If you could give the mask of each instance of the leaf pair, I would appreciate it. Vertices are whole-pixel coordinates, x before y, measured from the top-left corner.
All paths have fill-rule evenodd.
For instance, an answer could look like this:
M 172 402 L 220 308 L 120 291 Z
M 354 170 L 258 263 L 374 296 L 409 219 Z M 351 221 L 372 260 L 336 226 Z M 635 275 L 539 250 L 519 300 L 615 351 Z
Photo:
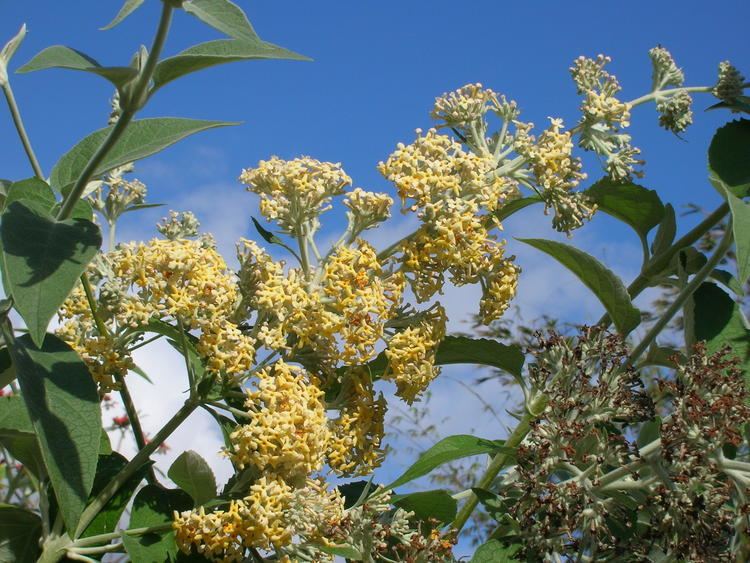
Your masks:
M 220 64 L 244 60 L 267 59 L 309 60 L 308 58 L 260 39 L 240 7 L 229 0 L 186 0 L 181 3 L 181 8 L 210 26 L 227 35 L 230 39 L 210 41 L 190 47 L 177 55 L 158 62 L 154 70 L 151 94 L 168 83 L 184 75 Z M 126 67 L 104 67 L 91 57 L 79 51 L 65 46 L 57 45 L 45 49 L 17 71 L 22 73 L 51 68 L 61 68 L 89 72 L 106 78 L 121 92 L 138 77 L 137 65 Z M 102 29 L 110 29 L 120 23 L 142 5 L 143 0 L 127 0 L 113 21 Z
M 248 40 L 257 39 L 257 35 L 241 8 L 229 0 L 186 0 L 180 3 L 183 10 L 191 14 L 210 26 L 232 37 Z M 106 30 L 112 29 L 123 21 L 143 4 L 144 0 L 126 0 L 118 13 L 113 20 L 101 29 Z M 164 0 L 168 2 L 173 0 Z

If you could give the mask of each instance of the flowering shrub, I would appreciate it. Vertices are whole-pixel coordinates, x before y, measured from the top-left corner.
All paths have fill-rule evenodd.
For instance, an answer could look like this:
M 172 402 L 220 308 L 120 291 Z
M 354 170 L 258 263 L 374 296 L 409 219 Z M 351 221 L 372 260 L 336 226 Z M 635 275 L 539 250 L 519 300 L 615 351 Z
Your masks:
M 0 507 L 0 552 L 20 561 L 92 560 L 107 553 L 127 553 L 131 560 L 286 561 L 454 561 L 453 546 L 478 504 L 495 523 L 473 561 L 627 559 L 704 561 L 748 557 L 747 500 L 750 466 L 744 426 L 748 416 L 748 338 L 750 333 L 740 308 L 723 288 L 739 292 L 749 276 L 750 211 L 742 198 L 748 195 L 750 120 L 733 121 L 718 131 L 709 150 L 711 181 L 727 201 L 677 241 L 674 212 L 653 192 L 634 183 L 643 162 L 627 131 L 637 106 L 654 101 L 661 127 L 679 134 L 693 122 L 691 93 L 713 94 L 732 113 L 749 112 L 744 79 L 729 62 L 720 63 L 717 84 L 686 88 L 682 71 L 664 47 L 651 49 L 652 90 L 627 102 L 605 56 L 575 59 L 570 71 L 581 101 L 581 119 L 569 129 L 556 117 L 540 130 L 521 120 L 518 104 L 476 83 L 437 97 L 431 116 L 437 124 L 396 149 L 377 167 L 418 223 L 414 231 L 382 251 L 362 237 L 390 221 L 393 198 L 356 187 L 339 163 L 272 157 L 242 171 L 238 181 L 259 198 L 258 240 L 238 240 L 235 272 L 191 212 L 169 212 L 150 241 L 116 244 L 116 226 L 121 215 L 147 207 L 145 185 L 133 178 L 134 163 L 180 138 L 223 123 L 169 118 L 133 119 L 152 94 L 171 80 L 212 65 L 244 59 L 304 57 L 260 40 L 239 8 L 227 0 L 165 1 L 151 52 L 140 51 L 129 67 L 103 67 L 65 47 L 50 47 L 19 70 L 62 67 L 97 73 L 116 86 L 108 128 L 91 134 L 64 155 L 46 178 L 39 166 L 12 93 L 7 66 L 23 38 L 24 28 L 0 54 L 0 81 L 35 177 L 3 184 L 1 234 L 3 275 L 0 431 L 8 504 Z M 633 227 L 644 245 L 644 268 L 628 288 L 603 264 L 569 244 L 539 239 L 522 240 L 569 267 L 606 307 L 605 318 L 571 336 L 541 332 L 527 349 L 495 340 L 446 335 L 447 313 L 438 300 L 446 284 L 481 287 L 476 317 L 486 326 L 501 319 L 514 298 L 522 265 L 506 252 L 502 221 L 539 202 L 556 230 L 571 236 L 597 212 L 609 213 Z M 443 364 L 488 364 L 513 375 L 525 398 L 517 427 L 504 440 L 463 435 L 443 439 L 391 484 L 378 483 L 376 470 L 384 461 L 384 419 L 390 406 L 381 389 L 392 384 L 396 400 L 411 405 L 421 400 Z M 128 385 L 135 350 L 163 337 L 185 358 L 185 404 L 148 440 Z M 209 462 L 190 450 L 181 454 L 169 470 L 170 489 L 148 461 L 167 447 L 165 441 L 198 407 L 209 411 L 222 431 L 234 475 L 218 490 Z M 403 486 L 452 460 L 486 454 L 490 463 L 468 490 L 404 492 Z M 230 36 L 159 60 L 171 16 L 183 9 Z M 646 288 L 664 284 L 677 288 L 670 303 L 640 339 L 633 335 L 643 319 L 631 300 Z M 320 247 L 319 229 L 334 206 L 346 209 L 347 227 L 330 247 Z M 709 257 L 691 246 L 728 215 L 732 224 Z M 684 347 L 670 349 L 656 339 L 681 310 L 685 321 Z M 589 188 L 576 147 L 599 155 L 605 176 Z M 106 431 L 134 436 L 139 450 L 131 460 L 112 450 Z M 109 408 L 118 394 L 127 412 L 102 426 L 102 408 Z M 715 268 L 733 247 L 737 257 L 737 275 Z M 116 25 L 142 3 L 129 0 L 112 25 Z M 282 248 L 285 259 L 276 259 L 258 241 Z M 101 229 L 106 228 L 109 244 L 103 250 Z M 55 314 L 60 326 L 47 332 Z

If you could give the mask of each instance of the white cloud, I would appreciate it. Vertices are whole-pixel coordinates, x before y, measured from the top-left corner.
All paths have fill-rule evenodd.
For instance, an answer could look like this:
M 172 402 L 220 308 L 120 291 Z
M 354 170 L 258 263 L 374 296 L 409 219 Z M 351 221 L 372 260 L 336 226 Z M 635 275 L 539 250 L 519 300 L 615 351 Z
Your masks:
M 165 340 L 159 340 L 134 352 L 134 360 L 151 378 L 153 385 L 132 372 L 128 377 L 128 387 L 139 412 L 142 425 L 145 433 L 152 437 L 180 409 L 187 397 L 187 378 L 182 357 Z M 223 446 L 220 430 L 211 415 L 202 409 L 198 409 L 165 441 L 170 448 L 166 454 L 154 456 L 157 468 L 166 473 L 173 460 L 184 451 L 191 449 L 202 455 L 213 469 L 216 475 L 218 483 L 224 483 L 232 473 L 231 463 L 219 453 Z M 135 453 L 134 444 L 128 439 L 125 453 L 129 456 Z M 105 425 L 109 422 L 105 417 Z

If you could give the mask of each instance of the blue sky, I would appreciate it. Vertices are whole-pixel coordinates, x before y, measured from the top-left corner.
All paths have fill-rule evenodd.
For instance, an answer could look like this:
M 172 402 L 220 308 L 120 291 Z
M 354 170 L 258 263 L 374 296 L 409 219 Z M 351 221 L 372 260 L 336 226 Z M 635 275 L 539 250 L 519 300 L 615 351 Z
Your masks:
M 718 61 L 728 59 L 750 76 L 750 43 L 747 38 L 750 4 L 746 0 L 645 2 L 553 1 L 504 2 L 496 0 L 453 1 L 433 0 L 330 1 L 239 0 L 262 38 L 314 58 L 312 63 L 275 61 L 238 63 L 208 70 L 172 84 L 157 95 L 141 116 L 174 116 L 243 121 L 243 126 L 202 133 L 140 164 L 136 175 L 149 186 L 151 201 L 165 202 L 173 209 L 194 209 L 226 250 L 237 235 L 253 236 L 250 224 L 254 201 L 236 181 L 240 170 L 274 154 L 288 158 L 302 154 L 342 163 L 357 185 L 374 190 L 392 190 L 374 168 L 399 141 L 411 142 L 416 127 L 429 128 L 429 112 L 436 95 L 475 81 L 518 101 L 525 119 L 544 127 L 547 116 L 561 116 L 572 127 L 579 103 L 567 68 L 577 56 L 604 53 L 613 57 L 612 71 L 624 86 L 624 100 L 644 94 L 650 86 L 649 48 L 659 44 L 669 48 L 692 86 L 714 84 Z M 14 69 L 47 45 L 64 44 L 79 49 L 108 65 L 125 65 L 140 43 L 150 44 L 161 2 L 152 0 L 112 32 L 96 31 L 116 14 L 121 1 L 0 1 L 0 40 L 10 38 L 25 21 L 30 33 L 10 67 Z M 10 77 L 34 145 L 47 174 L 58 157 L 83 136 L 105 125 L 111 92 L 107 82 L 86 74 L 57 70 Z M 677 208 L 691 201 L 711 207 L 719 200 L 706 181 L 706 151 L 715 128 L 731 118 L 726 112 L 702 112 L 713 101 L 706 95 L 695 100 L 695 123 L 681 139 L 659 128 L 653 105 L 635 110 L 631 132 L 647 163 L 642 184 L 656 190 Z M 593 322 L 601 312 L 574 278 L 541 256 L 517 249 L 524 272 L 518 301 L 529 317 L 546 312 Z M 640 250 L 634 237 L 608 218 L 600 216 L 574 237 L 573 242 L 607 261 L 615 271 L 632 277 L 637 271 Z M 32 175 L 4 108 L 0 110 L 0 178 L 20 179 Z M 185 14 L 177 14 L 166 49 L 166 55 L 219 35 Z M 553 236 L 539 208 L 531 208 L 505 226 L 507 236 Z M 436 389 L 435 408 L 471 412 L 471 398 L 459 399 L 460 389 L 446 382 Z M 504 432 L 476 416 L 457 417 L 446 433 L 479 426 L 486 437 L 498 437 Z M 164 212 L 160 210 L 130 218 L 123 235 L 141 236 Z M 144 400 L 153 399 L 148 428 L 170 415 L 163 396 L 142 387 Z M 469 312 L 463 293 L 447 295 L 456 314 Z M 176 442 L 208 451 L 216 445 L 195 445 L 195 429 Z M 403 225 L 397 221 L 384 232 L 382 242 L 396 238 Z M 166 370 L 162 357 L 143 360 Z M 596 167 L 588 167 L 591 182 L 601 175 Z M 696 219 L 690 216 L 680 224 L 683 231 Z

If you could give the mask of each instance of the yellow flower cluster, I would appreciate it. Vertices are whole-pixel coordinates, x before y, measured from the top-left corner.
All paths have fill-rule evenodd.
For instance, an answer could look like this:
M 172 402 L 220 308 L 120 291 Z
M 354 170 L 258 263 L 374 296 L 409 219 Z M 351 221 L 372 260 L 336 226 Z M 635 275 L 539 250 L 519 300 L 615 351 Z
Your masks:
M 538 141 L 524 154 L 529 160 L 537 184 L 545 190 L 562 190 L 569 191 L 575 188 L 586 175 L 581 172 L 582 165 L 579 159 L 572 156 L 572 152 L 574 147 L 570 132 L 561 131 L 564 126 L 561 119 L 551 119 L 551 125 L 539 137 Z
M 201 241 L 182 239 L 172 240 L 154 239 L 147 243 L 131 243 L 122 245 L 110 253 L 109 257 L 114 276 L 123 287 L 132 288 L 135 292 L 122 303 L 118 316 L 123 322 L 133 327 L 145 324 L 153 317 L 178 319 L 187 327 L 192 329 L 201 328 L 218 317 L 225 318 L 232 313 L 238 299 L 236 284 L 223 259 L 214 248 L 205 248 Z
M 211 561 L 234 562 L 242 561 L 245 548 L 242 534 L 248 526 L 241 511 L 245 506 L 243 501 L 231 501 L 228 510 L 218 510 L 207 513 L 202 506 L 196 511 L 174 512 L 173 527 L 176 533 L 176 543 L 183 552 L 190 553 L 191 547 L 195 546 L 196 551 Z
M 253 466 L 263 473 L 276 475 L 290 483 L 300 483 L 311 473 L 321 469 L 330 434 L 323 399 L 323 394 L 314 379 L 308 378 L 303 369 L 289 365 L 281 360 L 257 373 L 256 390 L 248 392 L 246 403 L 250 416 L 250 422 L 239 426 L 230 436 L 234 450 L 229 454 L 233 462 L 240 467 Z
M 332 433 L 327 454 L 328 465 L 336 472 L 343 475 L 358 474 L 366 474 L 381 464 L 384 453 L 380 446 L 384 435 L 384 420 L 387 404 L 381 393 L 376 399 L 369 374 L 362 369 L 349 374 L 344 383 L 348 388 L 348 396 L 339 416 L 332 424 Z
M 337 331 L 343 343 L 341 360 L 347 363 L 359 363 L 368 361 L 374 355 L 376 343 L 382 338 L 384 325 L 395 313 L 396 307 L 400 304 L 404 287 L 404 277 L 397 274 L 386 278 L 373 247 L 365 241 L 359 240 L 356 247 L 341 246 L 334 251 L 324 266 L 322 280 L 323 292 L 341 318 Z
M 322 292 L 312 286 L 301 269 L 291 267 L 285 271 L 283 262 L 276 262 L 264 251 L 250 241 L 241 241 L 238 251 L 241 266 L 239 274 L 244 307 L 256 313 L 254 335 L 260 344 L 270 349 L 282 352 L 294 352 L 298 355 L 305 353 L 313 355 L 315 359 L 326 371 L 334 368 L 340 354 L 336 337 L 342 323 L 340 315 L 325 306 Z
M 376 463 L 379 459 L 379 446 L 383 431 L 384 399 L 374 400 L 371 386 L 357 379 L 351 405 L 344 408 L 340 420 L 329 421 L 326 416 L 322 393 L 316 380 L 307 376 L 303 369 L 288 365 L 281 360 L 258 372 L 254 390 L 249 392 L 246 404 L 250 417 L 249 423 L 240 426 L 229 436 L 233 447 L 229 455 L 239 468 L 251 466 L 262 476 L 251 486 L 246 498 L 231 503 L 228 511 L 220 510 L 208 513 L 202 508 L 175 515 L 173 525 L 180 548 L 187 554 L 193 549 L 214 561 L 240 561 L 245 548 L 276 549 L 289 548 L 293 537 L 325 544 L 344 517 L 344 501 L 337 490 L 328 491 L 322 478 L 313 479 L 308 476 L 320 470 L 327 455 L 331 467 L 342 473 L 357 468 L 359 463 Z
M 496 164 L 493 158 L 465 152 L 459 143 L 431 128 L 424 137 L 419 130 L 417 140 L 407 147 L 400 143 L 387 161 L 379 165 L 380 172 L 395 185 L 405 206 L 409 201 L 409 209 L 417 212 L 423 224 L 418 231 L 403 244 L 402 267 L 418 300 L 423 303 L 442 290 L 446 272 L 450 272 L 452 283 L 459 285 L 478 282 L 483 272 L 502 255 L 502 246 L 488 230 L 488 226 L 498 226 L 487 216 L 516 194 L 517 184 L 506 177 L 493 174 Z
M 382 337 L 385 323 L 395 315 L 402 299 L 404 280 L 402 275 L 384 271 L 372 246 L 360 239 L 353 247 L 342 245 L 335 249 L 320 268 L 315 280 L 309 282 L 300 269 L 292 268 L 285 270 L 283 263 L 276 262 L 264 251 L 250 241 L 242 241 L 239 253 L 241 266 L 239 274 L 245 309 L 257 311 L 255 335 L 264 346 L 279 351 L 294 351 L 298 354 L 311 354 L 321 365 L 321 371 L 329 372 L 341 361 L 349 363 L 366 362 L 374 357 L 376 344 Z
M 630 125 L 630 104 L 622 102 L 615 95 L 622 89 L 616 77 L 605 70 L 606 65 L 612 61 L 608 56 L 599 55 L 594 59 L 579 56 L 570 69 L 578 93 L 584 97 L 581 107 L 582 117 L 578 125 L 580 133 L 580 146 L 596 153 L 605 159 L 607 172 L 613 180 L 619 181 L 627 178 L 632 174 L 640 174 L 633 169 L 640 162 L 636 157 L 641 152 L 630 144 L 631 137 L 621 131 Z
M 628 127 L 630 124 L 630 114 L 631 108 L 630 104 L 621 101 L 606 92 L 587 91 L 580 110 L 590 119 L 594 121 L 604 122 L 610 124 L 615 124 L 621 127 Z
M 125 376 L 134 366 L 131 356 L 110 336 L 99 334 L 83 289 L 80 284 L 75 287 L 58 312 L 58 317 L 62 321 L 60 327 L 56 330 L 56 334 L 73 348 L 87 365 L 92 376 L 97 383 L 102 393 L 106 393 L 118 387 L 116 376 Z
M 456 90 L 436 98 L 434 107 L 431 113 L 432 118 L 445 122 L 446 126 L 465 126 L 481 118 L 490 107 L 499 107 L 500 103 L 495 92 L 490 89 L 486 89 L 479 83 L 466 85 Z
M 317 215 L 330 208 L 329 202 L 332 196 L 343 194 L 344 187 L 351 184 L 351 179 L 341 168 L 340 164 L 323 162 L 307 157 L 303 157 L 288 161 L 273 156 L 269 161 L 261 161 L 256 168 L 243 170 L 239 180 L 246 185 L 248 190 L 260 195 L 260 211 L 267 220 L 276 222 L 285 232 L 298 236 L 307 235 L 302 229 L 306 222 L 314 222 L 309 226 L 310 232 L 317 229 Z
M 280 478 L 269 478 L 264 475 L 256 480 L 250 487 L 248 494 L 245 498 L 231 502 L 228 510 L 218 510 L 207 513 L 202 506 L 197 510 L 174 513 L 173 526 L 178 547 L 185 553 L 189 554 L 192 548 L 211 561 L 232 562 L 242 561 L 245 548 L 252 547 L 266 549 L 273 547 L 277 549 L 289 543 L 295 531 L 286 523 L 284 515 L 293 498 L 292 489 Z
M 568 232 L 581 226 L 584 220 L 590 219 L 596 209 L 595 205 L 589 202 L 585 196 L 572 190 L 587 176 L 581 172 L 581 160 L 572 156 L 573 144 L 570 132 L 564 132 L 562 120 L 552 118 L 550 127 L 542 133 L 536 143 L 528 143 L 520 153 L 527 158 L 536 183 L 542 190 L 541 194 L 545 204 L 545 210 L 554 209 L 553 228 L 563 232 Z
M 500 318 L 507 309 L 516 292 L 517 285 L 520 268 L 511 261 L 503 259 L 498 261 L 484 278 L 483 283 L 483 294 L 480 304 L 479 314 L 483 323 L 487 324 Z
M 391 338 L 385 351 L 386 356 L 389 361 L 388 369 L 382 378 L 394 381 L 397 387 L 397 395 L 411 405 L 426 389 L 431 382 L 439 373 L 439 367 L 434 364 L 438 345 L 444 339 L 447 318 L 441 305 L 436 305 L 431 311 L 424 313 L 418 323 L 397 333 Z
M 385 162 L 379 163 L 378 168 L 383 175 L 395 185 L 404 205 L 408 199 L 414 200 L 409 210 L 419 212 L 420 217 L 426 218 L 440 211 L 441 207 L 456 198 L 475 204 L 490 212 L 494 210 L 515 193 L 515 185 L 509 184 L 507 179 L 491 174 L 496 165 L 493 158 L 464 151 L 460 144 L 431 128 L 425 135 L 417 128 L 417 139 L 410 145 L 398 144 L 396 149 Z
M 390 217 L 390 208 L 393 204 L 393 199 L 388 195 L 381 193 L 369 192 L 360 188 L 357 188 L 347 193 L 343 201 L 344 205 L 350 210 L 347 213 L 349 221 L 350 229 L 355 235 L 365 230 L 373 227 Z
M 106 276 L 98 288 L 99 312 L 111 335 L 145 326 L 154 319 L 180 323 L 188 330 L 200 330 L 197 347 L 209 370 L 234 375 L 242 374 L 252 368 L 255 356 L 255 340 L 244 334 L 231 320 L 240 297 L 235 278 L 228 270 L 223 259 L 214 248 L 205 246 L 203 242 L 185 239 L 167 240 L 155 239 L 147 243 L 122 245 L 104 257 Z M 133 363 L 122 344 L 115 343 L 117 339 L 98 331 L 83 290 L 79 287 L 71 293 L 58 313 L 62 323 L 57 334 L 76 349 L 88 365 L 103 392 L 113 388 L 113 374 L 124 375 Z

